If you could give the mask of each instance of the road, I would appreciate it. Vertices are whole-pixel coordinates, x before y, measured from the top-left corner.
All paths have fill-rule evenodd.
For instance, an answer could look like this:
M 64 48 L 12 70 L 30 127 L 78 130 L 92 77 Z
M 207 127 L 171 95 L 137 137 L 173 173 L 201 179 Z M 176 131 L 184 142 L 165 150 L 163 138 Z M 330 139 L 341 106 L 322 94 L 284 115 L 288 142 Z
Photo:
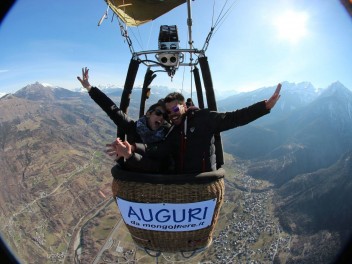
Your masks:
M 110 233 L 106 240 L 105 244 L 103 245 L 101 249 L 98 253 L 93 262 L 93 264 L 98 264 L 104 251 L 107 249 L 111 248 L 111 245 L 112 247 L 114 241 L 113 238 L 114 237 L 116 237 L 115 234 L 118 230 L 123 222 L 121 218 L 114 227 L 112 231 Z

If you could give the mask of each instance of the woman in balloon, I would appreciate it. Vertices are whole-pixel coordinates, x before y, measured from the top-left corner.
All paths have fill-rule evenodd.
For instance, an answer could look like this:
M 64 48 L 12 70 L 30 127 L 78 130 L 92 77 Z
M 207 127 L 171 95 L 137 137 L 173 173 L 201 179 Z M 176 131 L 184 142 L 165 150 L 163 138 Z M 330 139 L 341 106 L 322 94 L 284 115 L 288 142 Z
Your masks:
M 164 138 L 170 125 L 166 120 L 167 116 L 163 101 L 159 100 L 159 102 L 150 106 L 145 115 L 141 117 L 136 121 L 132 119 L 119 108 L 109 97 L 96 87 L 92 86 L 89 82 L 89 69 L 86 67 L 82 69 L 82 78 L 77 75 L 77 78 L 93 100 L 100 106 L 117 126 L 118 128 L 123 130 L 127 136 L 128 140 L 133 144 L 138 143 L 151 144 L 159 142 Z

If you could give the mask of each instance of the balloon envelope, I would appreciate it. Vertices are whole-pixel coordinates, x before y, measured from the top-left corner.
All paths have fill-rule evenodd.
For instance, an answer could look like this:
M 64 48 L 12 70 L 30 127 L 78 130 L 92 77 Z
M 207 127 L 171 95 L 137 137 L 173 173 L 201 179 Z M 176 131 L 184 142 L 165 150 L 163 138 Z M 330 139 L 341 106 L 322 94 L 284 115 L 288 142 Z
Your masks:
M 121 20 L 128 26 L 137 26 L 151 21 L 168 12 L 174 8 L 186 2 L 186 0 L 125 0 L 105 0 L 114 13 L 118 15 Z

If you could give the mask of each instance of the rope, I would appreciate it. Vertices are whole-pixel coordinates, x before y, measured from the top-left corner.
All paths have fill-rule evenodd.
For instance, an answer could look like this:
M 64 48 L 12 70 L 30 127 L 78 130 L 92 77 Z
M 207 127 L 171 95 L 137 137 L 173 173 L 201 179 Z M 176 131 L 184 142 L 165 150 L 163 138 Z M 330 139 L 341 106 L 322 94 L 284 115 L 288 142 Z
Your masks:
M 229 0 L 226 0 L 223 6 L 222 7 L 220 12 L 214 24 L 215 6 L 215 1 L 217 0 L 214 0 L 213 5 L 212 23 L 210 31 L 208 34 L 205 42 L 202 49 L 204 51 L 206 51 L 209 45 L 210 40 L 213 35 L 215 34 L 218 29 L 223 23 L 230 13 L 230 11 L 238 1 L 236 0 L 227 8 L 225 12 L 224 13 L 225 8 L 227 5 Z M 215 29 L 216 27 L 216 31 L 214 31 Z
M 152 22 L 151 29 L 150 30 L 148 39 L 147 43 L 147 47 L 149 50 L 150 41 L 151 37 L 154 27 L 154 19 Z
M 157 258 L 156 259 L 156 264 L 158 259 L 158 258 L 161 254 L 161 252 L 159 251 L 155 251 L 155 254 L 152 254 L 150 250 L 146 248 L 144 248 L 145 251 L 149 256 Z
M 137 30 L 139 37 L 137 37 L 133 30 L 129 30 L 133 33 L 132 34 L 137 42 L 141 50 L 142 49 L 143 51 L 143 46 L 141 42 L 142 42 L 142 38 L 140 34 L 139 27 L 140 26 L 137 26 Z
M 185 258 L 188 258 L 186 259 L 190 258 L 195 255 L 196 251 L 195 249 L 193 252 L 190 252 L 192 253 L 188 256 L 185 255 L 186 252 L 181 251 L 181 255 Z
M 220 26 L 221 26 L 229 15 L 230 14 L 230 10 L 238 3 L 238 0 L 235 0 L 226 11 L 223 16 L 219 20 L 216 25 L 217 29 L 214 33 L 215 34 Z

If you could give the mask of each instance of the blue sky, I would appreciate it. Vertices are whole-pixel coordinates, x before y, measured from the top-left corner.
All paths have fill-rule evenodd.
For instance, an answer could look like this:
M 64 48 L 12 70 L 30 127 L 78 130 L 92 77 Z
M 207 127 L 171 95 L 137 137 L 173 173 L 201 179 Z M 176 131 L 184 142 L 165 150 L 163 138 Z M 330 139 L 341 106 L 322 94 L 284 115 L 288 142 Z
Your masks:
M 297 82 L 308 81 L 318 88 L 324 88 L 337 80 L 352 90 L 352 20 L 338 0 L 265 0 L 239 0 L 228 2 L 235 3 L 228 16 L 215 33 L 206 52 L 210 65 L 215 91 L 221 96 L 238 92 L 248 91 L 266 86 L 273 86 L 282 81 Z M 73 0 L 48 1 L 40 0 L 18 0 L 3 21 L 0 27 L 0 93 L 14 92 L 29 84 L 37 81 L 71 89 L 81 87 L 76 77 L 84 66 L 90 67 L 90 83 L 97 85 L 107 85 L 112 84 L 123 86 L 131 56 L 128 46 L 121 36 L 116 19 L 111 23 L 112 11 L 110 10 L 108 19 L 98 28 L 97 24 L 106 9 L 105 0 Z M 186 19 L 186 4 L 175 9 L 166 15 L 150 23 L 130 30 L 130 35 L 136 52 L 145 49 L 157 49 L 157 39 L 160 25 L 178 25 L 180 42 L 180 47 L 186 47 L 187 40 Z M 193 26 L 193 39 L 195 48 L 202 48 L 211 25 L 213 1 L 197 0 L 192 2 Z M 152 85 L 165 85 L 177 89 L 191 89 L 189 68 L 180 68 L 172 81 L 164 73 L 159 73 Z M 135 85 L 142 85 L 146 67 L 140 66 Z M 216 0 L 215 15 L 219 14 L 223 0 Z

